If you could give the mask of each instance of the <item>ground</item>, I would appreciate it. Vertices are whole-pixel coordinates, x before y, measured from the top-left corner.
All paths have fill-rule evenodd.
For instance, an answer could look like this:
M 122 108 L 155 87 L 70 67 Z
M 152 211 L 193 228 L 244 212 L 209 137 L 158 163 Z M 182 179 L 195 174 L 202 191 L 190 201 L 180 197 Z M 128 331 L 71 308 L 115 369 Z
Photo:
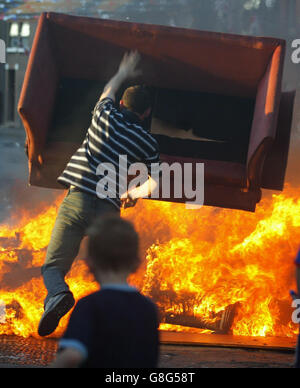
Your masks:
M 247 348 L 233 348 L 224 346 L 194 346 L 172 345 L 162 345 L 161 350 L 160 367 L 173 368 L 239 368 L 243 367 L 252 368 L 288 368 L 292 366 L 294 359 L 294 350 L 266 350 Z M 1 181 L 0 190 L 1 205 L 0 210 L 0 223 L 12 221 L 10 216 L 12 208 L 16 212 L 25 202 L 26 206 L 34 209 L 35 199 L 43 198 L 43 200 L 51 197 L 51 191 L 35 188 L 29 188 L 27 184 L 27 162 L 24 152 L 24 142 L 25 138 L 23 129 L 7 128 L 0 128 L 0 177 Z M 51 340 L 24 339 L 17 337 L 0 336 L 0 367 L 46 367 L 54 357 L 57 347 L 57 341 Z M 12 187 L 19 187 L 12 192 Z
M 289 351 L 274 351 L 251 349 L 229 348 L 193 346 L 185 346 L 163 345 L 161 347 L 160 367 L 163 368 L 291 368 L 293 364 L 294 358 L 293 352 Z M 55 354 L 57 347 L 57 342 L 54 340 L 25 339 L 17 337 L 3 336 L 0 339 L 0 368 L 16 368 L 14 367 L 37 368 L 46 367 L 52 360 Z

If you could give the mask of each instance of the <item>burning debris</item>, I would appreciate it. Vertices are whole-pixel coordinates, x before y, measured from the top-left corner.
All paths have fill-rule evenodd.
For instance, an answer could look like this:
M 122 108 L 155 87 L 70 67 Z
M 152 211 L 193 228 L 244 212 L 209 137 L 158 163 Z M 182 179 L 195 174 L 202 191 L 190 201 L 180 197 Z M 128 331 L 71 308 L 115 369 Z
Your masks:
M 163 318 L 163 323 L 180 326 L 203 329 L 204 330 L 208 330 L 216 334 L 229 334 L 234 320 L 239 303 L 234 304 L 226 307 L 224 311 L 216 314 L 212 312 L 212 317 L 209 317 L 215 320 L 215 323 L 212 323 L 203 319 L 188 315 L 180 314 L 166 314 Z
M 291 322 L 291 305 L 288 292 L 294 287 L 293 262 L 300 239 L 300 189 L 287 186 L 285 193 L 264 199 L 256 214 L 208 208 L 188 212 L 183 205 L 148 201 L 138 203 L 137 211 L 129 209 L 122 216 L 133 221 L 141 237 L 144 266 L 130 279 L 131 283 L 156 302 L 161 312 L 161 330 L 226 333 L 242 336 L 265 336 L 294 337 L 298 327 Z M 6 321 L 0 325 L 0 334 L 14 334 L 26 337 L 37 337 L 37 326 L 43 310 L 43 302 L 46 292 L 38 270 L 44 261 L 45 250 L 49 241 L 60 198 L 52 206 L 47 207 L 37 216 L 24 215 L 19 224 L 13 228 L 2 225 L 0 231 L 0 299 L 6 306 Z M 81 260 L 77 260 L 67 281 L 77 300 L 97 289 Z M 68 316 L 61 323 L 53 337 L 61 336 L 68 321 Z

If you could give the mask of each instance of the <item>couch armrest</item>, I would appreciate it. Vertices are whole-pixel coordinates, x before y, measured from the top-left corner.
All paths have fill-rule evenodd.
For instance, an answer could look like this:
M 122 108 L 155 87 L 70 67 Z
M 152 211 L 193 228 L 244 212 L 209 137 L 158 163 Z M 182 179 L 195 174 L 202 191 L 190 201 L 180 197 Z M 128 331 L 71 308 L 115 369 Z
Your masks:
M 283 73 L 283 69 L 285 50 L 285 45 L 280 45 L 275 50 L 265 74 L 259 84 L 256 99 L 256 104 L 250 139 L 247 163 L 248 179 L 248 183 L 251 188 L 260 187 L 261 178 L 265 159 L 269 151 L 276 136 L 277 123 L 281 96 L 281 88 Z
M 41 164 L 41 153 L 45 145 L 48 131 L 51 121 L 55 100 L 58 81 L 58 72 L 51 44 L 49 30 L 49 25 L 46 14 L 43 14 L 40 19 L 28 64 L 21 94 L 18 106 L 18 110 L 23 122 L 27 136 L 27 140 L 29 164 Z

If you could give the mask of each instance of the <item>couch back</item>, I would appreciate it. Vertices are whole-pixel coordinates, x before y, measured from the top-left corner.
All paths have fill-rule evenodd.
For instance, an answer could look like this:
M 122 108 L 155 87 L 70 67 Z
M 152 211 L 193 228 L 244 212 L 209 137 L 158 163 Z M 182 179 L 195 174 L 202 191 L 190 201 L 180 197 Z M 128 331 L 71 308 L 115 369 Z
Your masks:
M 143 77 L 134 81 L 146 83 L 154 88 L 190 92 L 198 92 L 238 99 L 257 99 L 255 118 L 252 129 L 248 162 L 249 171 L 255 171 L 255 153 L 264 138 L 272 137 L 275 130 L 277 106 L 280 96 L 280 81 L 283 62 L 284 41 L 273 38 L 262 38 L 232 35 L 161 26 L 139 24 L 89 18 L 52 13 L 44 13 L 40 19 L 30 57 L 19 104 L 19 111 L 24 124 L 28 140 L 30 179 L 30 184 L 48 187 L 57 187 L 56 179 L 73 151 L 78 145 L 87 128 L 82 128 L 76 139 L 69 139 L 71 127 L 67 115 L 64 121 L 58 122 L 55 115 L 57 111 L 63 112 L 68 102 L 63 99 L 59 100 L 59 90 L 62 80 L 75 79 L 103 85 L 113 76 L 125 51 L 136 48 L 142 55 L 141 67 L 143 72 Z M 263 132 L 257 129 L 262 124 Z M 59 154 L 54 157 L 55 148 Z M 85 106 L 90 110 L 90 103 Z
M 276 137 L 279 110 L 281 98 L 281 89 L 283 73 L 283 68 L 285 52 L 285 45 L 279 45 L 274 52 L 268 65 L 266 71 L 259 84 L 256 97 L 256 103 L 250 139 L 249 146 L 247 163 L 249 183 L 253 187 L 260 187 L 264 163 L 264 161 Z

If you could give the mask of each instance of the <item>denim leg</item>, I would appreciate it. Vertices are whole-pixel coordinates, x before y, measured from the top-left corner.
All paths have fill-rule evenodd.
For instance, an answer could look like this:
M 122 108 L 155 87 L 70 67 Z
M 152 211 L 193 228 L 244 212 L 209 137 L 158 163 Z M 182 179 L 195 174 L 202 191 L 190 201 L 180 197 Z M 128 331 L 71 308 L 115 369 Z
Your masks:
M 48 295 L 45 304 L 52 297 L 60 293 L 69 291 L 69 288 L 65 281 L 65 278 L 78 254 L 82 240 L 85 235 L 86 230 L 94 219 L 108 213 L 120 214 L 119 210 L 114 207 L 110 202 L 82 192 L 71 191 L 66 197 L 60 207 L 52 234 L 50 243 L 47 250 L 46 260 L 42 270 L 45 285 L 48 291 Z
M 45 305 L 47 304 L 50 298 L 57 295 L 61 293 L 68 292 L 70 291 L 68 286 L 66 282 L 65 283 L 65 278 L 62 272 L 59 268 L 44 265 L 42 268 L 42 272 L 45 286 L 48 292 L 48 294 L 45 301 Z
M 42 268 L 42 272 L 45 285 L 48 291 L 48 296 L 46 300 L 46 304 L 49 298 L 63 292 L 68 292 L 69 288 L 64 279 L 66 275 L 69 271 L 74 261 L 78 254 L 81 242 L 84 236 L 85 230 L 87 225 L 87 221 L 84 216 L 86 216 L 82 210 L 81 201 L 77 198 L 70 193 L 65 199 L 60 207 L 47 251 L 45 264 Z
M 113 204 L 106 200 L 98 199 L 97 197 L 95 207 L 95 211 L 94 213 L 89 221 L 89 223 L 92 223 L 94 221 L 99 217 L 103 216 L 107 214 L 112 214 L 121 216 L 120 215 L 120 210 L 117 209 Z

